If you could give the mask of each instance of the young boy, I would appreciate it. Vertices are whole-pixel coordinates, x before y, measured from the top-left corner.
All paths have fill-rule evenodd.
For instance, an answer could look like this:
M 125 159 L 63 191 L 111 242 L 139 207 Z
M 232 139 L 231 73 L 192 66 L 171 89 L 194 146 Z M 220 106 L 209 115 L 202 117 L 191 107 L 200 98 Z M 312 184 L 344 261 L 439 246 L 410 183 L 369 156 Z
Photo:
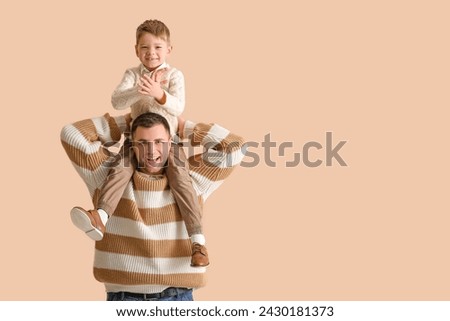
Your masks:
M 179 70 L 170 67 L 166 62 L 167 56 L 171 53 L 170 32 L 165 24 L 157 20 L 147 20 L 137 28 L 135 52 L 141 63 L 138 67 L 127 69 L 121 82 L 112 94 L 112 104 L 114 108 L 120 110 L 131 107 L 131 120 L 146 112 L 158 113 L 166 118 L 170 126 L 172 138 L 176 133 L 178 126 L 177 118 L 184 110 L 185 100 L 184 76 Z M 210 265 L 205 245 L 205 238 L 202 232 L 201 219 L 202 215 L 196 192 L 194 191 L 188 170 L 187 160 L 182 148 L 173 143 L 169 155 L 168 165 L 165 170 L 172 193 L 179 208 L 192 243 L 193 252 L 191 262 L 191 266 L 197 267 Z M 97 208 L 92 210 L 85 210 L 80 207 L 74 207 L 71 211 L 71 218 L 74 224 L 83 231 L 92 239 L 97 241 L 102 239 L 105 231 L 105 225 L 110 215 L 113 215 L 126 187 L 130 180 L 135 169 L 132 163 L 130 153 L 131 142 L 127 137 L 121 152 L 124 159 L 122 165 L 112 167 L 105 182 L 98 195 Z M 159 160 L 148 160 L 157 163 Z

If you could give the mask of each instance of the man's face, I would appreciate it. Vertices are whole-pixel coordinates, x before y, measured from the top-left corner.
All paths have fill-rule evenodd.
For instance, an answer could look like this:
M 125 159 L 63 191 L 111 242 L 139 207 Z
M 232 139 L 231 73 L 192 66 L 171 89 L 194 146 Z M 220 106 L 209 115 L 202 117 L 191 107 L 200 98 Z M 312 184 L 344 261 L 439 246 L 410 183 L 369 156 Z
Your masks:
M 137 127 L 137 128 L 133 135 L 133 148 L 140 170 L 145 173 L 154 175 L 162 173 L 167 160 L 171 144 L 170 136 L 168 132 L 162 124 L 158 124 L 150 128 L 142 127 Z
M 140 36 L 139 40 L 135 47 L 136 53 L 137 56 L 144 66 L 150 71 L 155 69 L 166 61 L 166 57 L 170 54 L 172 47 L 163 39 L 155 36 L 149 33 L 145 33 Z

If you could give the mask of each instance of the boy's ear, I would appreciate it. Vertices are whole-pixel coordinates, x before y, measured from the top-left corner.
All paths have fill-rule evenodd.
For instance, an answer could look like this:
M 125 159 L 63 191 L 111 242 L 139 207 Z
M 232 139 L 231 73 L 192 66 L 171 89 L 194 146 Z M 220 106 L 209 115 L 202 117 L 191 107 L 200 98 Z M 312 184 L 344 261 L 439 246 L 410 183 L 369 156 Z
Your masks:
M 167 47 L 167 54 L 170 54 L 172 50 L 173 47 L 170 45 Z
M 135 51 L 137 57 L 138 55 L 138 46 L 136 43 L 135 47 Z

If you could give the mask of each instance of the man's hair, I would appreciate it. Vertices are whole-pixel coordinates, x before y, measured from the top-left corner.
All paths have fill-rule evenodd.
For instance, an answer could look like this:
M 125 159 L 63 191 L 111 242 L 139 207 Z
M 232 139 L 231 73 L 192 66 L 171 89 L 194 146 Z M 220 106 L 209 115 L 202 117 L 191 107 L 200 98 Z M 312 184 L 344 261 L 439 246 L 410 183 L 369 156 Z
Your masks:
M 145 33 L 149 33 L 155 36 L 164 39 L 169 45 L 170 43 L 170 32 L 167 26 L 162 22 L 158 20 L 146 20 L 140 25 L 138 27 L 136 31 L 136 44 L 138 43 L 141 36 Z
M 162 124 L 168 133 L 170 133 L 170 127 L 168 122 L 166 118 L 158 114 L 150 112 L 149 112 L 142 114 L 135 119 L 132 123 L 131 134 L 133 138 L 136 129 L 139 127 L 151 128 L 155 126 L 155 125 Z

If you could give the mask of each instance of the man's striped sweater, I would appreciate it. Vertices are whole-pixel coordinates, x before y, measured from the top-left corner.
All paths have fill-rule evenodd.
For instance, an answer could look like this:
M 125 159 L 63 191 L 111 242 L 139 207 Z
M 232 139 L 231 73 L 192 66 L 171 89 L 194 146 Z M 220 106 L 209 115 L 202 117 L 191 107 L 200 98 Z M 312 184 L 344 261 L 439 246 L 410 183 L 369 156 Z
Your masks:
M 190 266 L 191 252 L 191 244 L 184 223 L 172 194 L 165 175 L 149 176 L 136 170 L 132 179 L 129 183 L 116 210 L 106 225 L 106 232 L 103 239 L 95 243 L 94 275 L 97 280 L 104 283 L 107 292 L 126 291 L 140 293 L 157 293 L 168 287 L 180 287 L 197 288 L 205 285 L 205 268 L 194 268 Z M 99 188 L 103 185 L 108 173 L 111 158 L 104 147 L 104 142 L 119 141 L 123 133 L 129 129 L 129 115 L 112 117 L 107 114 L 101 117 L 81 121 L 65 126 L 61 132 L 62 144 L 76 170 L 85 182 L 95 205 Z M 187 122 L 182 137 L 189 138 L 191 146 L 202 145 L 205 152 L 189 157 L 189 166 L 194 187 L 202 204 L 244 158 L 244 142 L 242 138 L 217 125 Z

